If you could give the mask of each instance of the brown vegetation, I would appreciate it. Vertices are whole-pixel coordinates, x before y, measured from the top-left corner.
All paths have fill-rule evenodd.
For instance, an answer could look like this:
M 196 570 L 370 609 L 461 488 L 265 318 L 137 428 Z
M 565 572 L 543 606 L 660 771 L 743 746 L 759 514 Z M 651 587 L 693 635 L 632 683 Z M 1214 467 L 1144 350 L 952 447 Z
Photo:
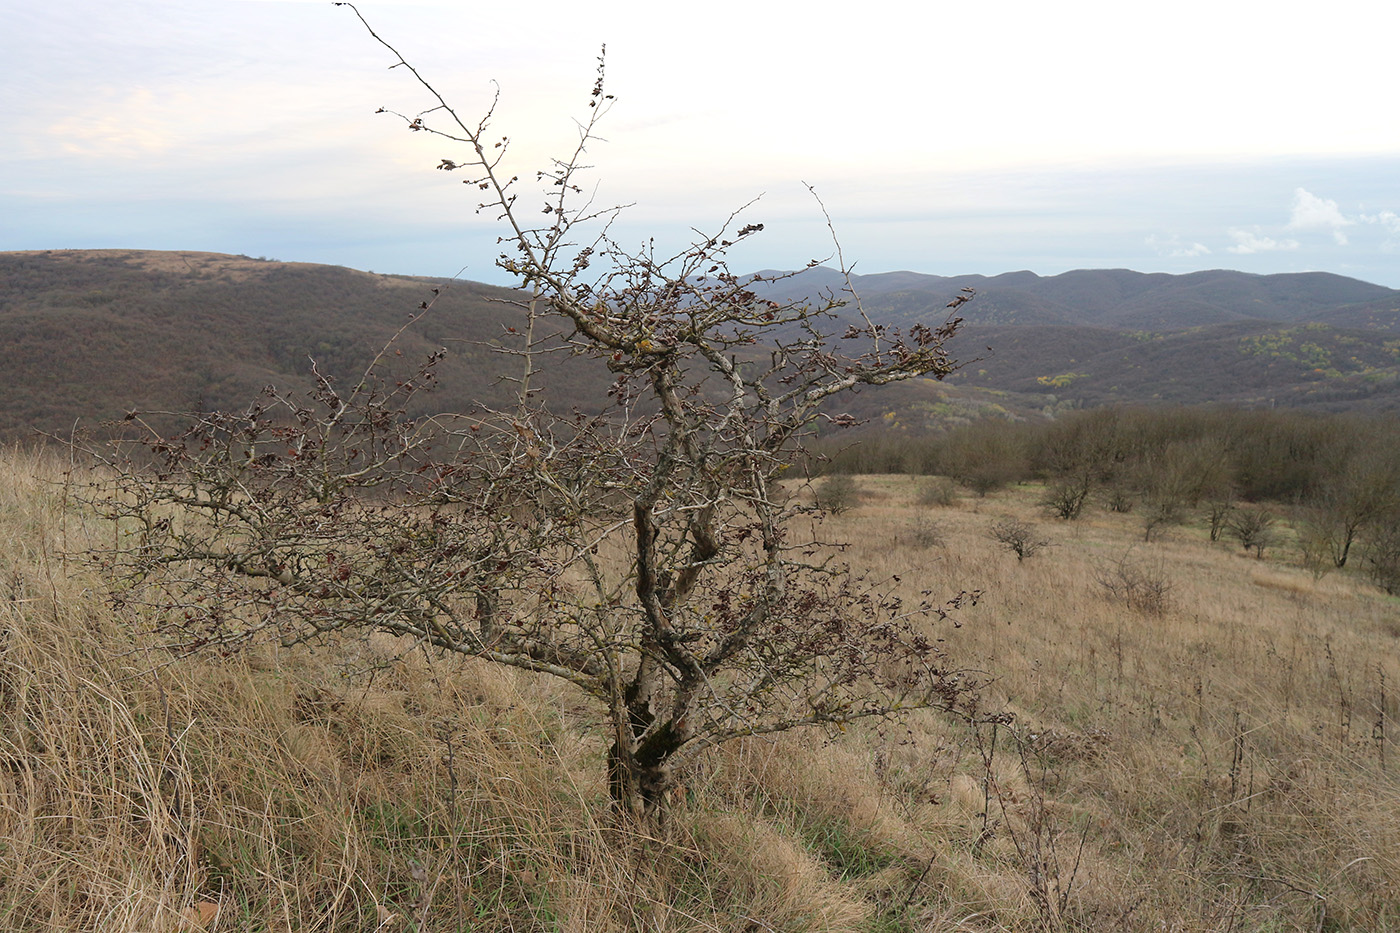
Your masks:
M 1101 585 L 1101 570 L 1141 538 L 1132 515 L 1092 511 L 1050 557 L 1020 564 L 986 536 L 996 520 L 1034 517 L 1040 492 L 1031 487 L 963 499 L 937 514 L 947 546 L 928 550 L 906 537 L 920 485 L 908 477 L 865 477 L 866 503 L 827 523 L 853 545 L 847 557 L 873 574 L 899 574 L 911 590 L 966 581 L 990 593 L 951 642 L 956 658 L 996 676 L 983 712 L 1015 716 L 977 729 L 917 713 L 900 727 L 751 739 L 705 754 L 686 773 L 669 823 L 646 840 L 610 823 L 594 714 L 545 679 L 462 658 L 443 663 L 387 637 L 169 663 L 134 610 L 110 611 L 97 581 L 71 555 L 110 539 L 112 528 L 63 499 L 63 463 L 10 450 L 0 486 L 5 629 L 0 666 L 0 923 L 6 930 L 187 931 L 201 910 L 210 930 L 454 929 L 747 931 L 1035 930 L 1240 931 L 1386 930 L 1400 921 L 1400 786 L 1394 758 L 1397 604 L 1349 567 L 1316 581 L 1286 548 L 1257 559 L 1208 540 L 1203 511 L 1137 554 L 1173 588 L 1167 607 L 1136 610 Z
M 414 305 L 432 281 L 317 265 L 185 251 L 54 251 L 0 252 L 0 440 L 30 439 L 35 431 L 66 434 L 76 421 L 89 428 L 134 409 L 202 412 L 243 406 L 261 386 L 310 387 L 309 358 L 333 376 L 352 378 L 404 319 L 389 309 Z M 1106 404 L 1231 402 L 1259 406 L 1301 406 L 1322 410 L 1394 411 L 1400 401 L 1400 358 L 1394 333 L 1335 315 L 1309 324 L 1256 321 L 1185 330 L 1128 331 L 1076 324 L 988 326 L 975 324 L 952 347 L 963 359 L 984 358 L 944 383 L 920 380 L 852 400 L 845 410 L 873 425 L 909 432 L 938 430 L 987 418 L 1040 418 L 1042 413 Z M 499 382 L 508 361 L 489 349 L 521 318 L 492 300 L 511 296 L 510 290 L 453 281 L 430 315 L 400 347 L 412 359 L 443 346 L 449 349 L 435 411 L 461 410 L 477 402 L 500 405 L 509 395 Z M 898 316 L 879 291 L 871 297 L 871 313 L 886 324 L 927 318 L 943 305 L 924 292 Z M 1076 300 L 1097 307 L 1123 290 L 1110 273 L 1077 273 Z M 554 380 L 561 399 L 594 399 L 599 383 L 562 359 Z M 1304 288 L 1306 276 L 1252 277 L 1273 303 L 1284 299 L 1274 277 L 1301 289 L 1290 299 L 1315 308 L 1333 289 Z M 969 277 L 945 280 L 937 295 L 957 295 L 956 282 L 993 281 Z M 984 294 L 972 313 L 999 300 Z M 1235 296 L 1241 309 L 1259 306 Z
M 1331 416 L 1212 407 L 1104 408 L 1065 414 L 1050 422 L 985 421 L 933 436 L 872 435 L 838 448 L 828 441 L 815 445 L 824 472 L 897 472 L 947 474 L 974 492 L 1034 480 L 1043 484 L 1042 503 L 1056 517 L 1073 521 L 1096 505 L 1114 512 L 1137 516 L 1146 542 L 1204 505 L 1210 517 L 1211 541 L 1230 531 L 1248 549 L 1271 546 L 1268 515 L 1280 509 L 1289 512 L 1316 572 L 1345 567 L 1356 546 L 1380 550 L 1385 529 L 1400 521 L 1400 422 L 1391 417 Z
M 514 363 L 493 349 L 522 318 L 505 302 L 516 296 L 512 290 L 469 283 L 369 274 L 344 268 L 203 253 L 130 250 L 0 253 L 0 343 L 6 350 L 0 365 L 0 440 L 30 440 L 39 431 L 65 436 L 75 426 L 88 433 L 134 409 L 192 413 L 244 409 L 262 388 L 272 383 L 285 391 L 313 388 L 312 358 L 324 374 L 346 382 L 356 379 L 432 287 L 441 289 L 432 312 L 400 338 L 397 349 L 414 362 L 442 347 L 449 351 L 440 368 L 441 390 L 431 398 L 431 410 L 463 411 L 507 400 L 511 393 L 499 380 Z M 552 372 L 552 386 L 563 399 L 590 399 L 605 391 L 607 381 L 562 358 Z

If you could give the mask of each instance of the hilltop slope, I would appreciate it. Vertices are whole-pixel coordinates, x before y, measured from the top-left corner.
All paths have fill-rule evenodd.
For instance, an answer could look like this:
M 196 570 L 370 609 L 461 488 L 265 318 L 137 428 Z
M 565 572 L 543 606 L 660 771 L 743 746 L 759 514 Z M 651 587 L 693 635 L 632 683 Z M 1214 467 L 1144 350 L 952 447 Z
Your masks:
M 521 318 L 510 290 L 472 283 L 369 273 L 338 267 L 192 252 L 97 250 L 0 253 L 0 420 L 0 440 L 89 428 L 133 410 L 173 411 L 242 409 L 268 384 L 290 391 L 310 386 L 312 361 L 341 384 L 354 384 L 376 354 L 427 300 L 433 309 L 401 337 L 382 375 L 407 372 L 430 353 L 445 347 L 438 390 L 421 403 L 438 411 L 508 403 L 518 360 L 499 350 Z M 855 277 L 869 314 L 895 326 L 943 322 L 947 301 L 964 287 L 977 288 L 977 299 L 960 310 L 967 322 L 949 349 L 968 365 L 945 384 L 923 381 L 855 399 L 852 414 L 920 430 L 987 415 L 1022 416 L 1063 407 L 1138 402 L 1277 404 L 1329 409 L 1394 410 L 1400 407 L 1400 292 L 1322 272 L 1269 277 L 1217 271 L 1178 276 L 1101 269 L 1042 278 L 1026 271 L 996 276 L 937 277 L 904 272 Z M 551 360 L 548 386 L 561 408 L 602 406 L 609 374 L 580 359 Z M 842 285 L 836 272 L 817 268 L 767 287 L 774 297 L 792 297 Z
M 310 386 L 312 362 L 338 382 L 353 384 L 384 345 L 427 300 L 433 309 L 403 335 L 384 375 L 407 371 L 440 347 L 449 351 L 439 368 L 441 390 L 430 401 L 439 410 L 464 410 L 510 397 L 502 377 L 517 370 L 517 362 L 492 348 L 521 317 L 510 290 L 471 283 L 367 273 L 334 266 L 266 261 L 210 253 L 106 250 L 0 253 L 0 403 L 0 438 L 38 431 L 65 433 L 76 420 L 88 426 L 133 410 L 191 410 L 242 409 L 268 384 L 286 390 Z M 563 361 L 553 369 L 552 388 L 563 398 L 598 397 L 578 389 L 587 376 L 578 364 Z

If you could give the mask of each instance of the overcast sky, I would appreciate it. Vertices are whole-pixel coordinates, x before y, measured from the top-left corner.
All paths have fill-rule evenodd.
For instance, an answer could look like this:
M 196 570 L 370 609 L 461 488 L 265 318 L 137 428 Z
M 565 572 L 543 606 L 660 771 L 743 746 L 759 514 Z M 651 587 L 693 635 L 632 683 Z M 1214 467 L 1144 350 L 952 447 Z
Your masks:
M 599 45 L 607 42 L 608 90 L 618 98 L 591 153 L 600 202 L 635 204 L 616 231 L 625 244 L 655 236 L 662 247 L 682 246 L 691 228 L 709 230 L 756 196 L 744 217 L 766 229 L 732 259 L 737 269 L 792 268 L 831 252 L 829 232 L 803 181 L 819 191 L 858 273 L 904 269 L 945 275 L 1115 267 L 1174 272 L 1223 267 L 1257 273 L 1326 270 L 1400 288 L 1400 134 L 1394 42 L 1400 31 L 1400 5 L 1373 0 L 1317 2 L 1026 0 L 821 3 L 750 0 L 491 3 L 363 0 L 359 10 L 466 114 L 479 113 L 500 83 L 494 130 L 512 138 L 512 170 L 526 177 L 569 146 L 592 84 Z M 435 164 L 464 154 L 373 111 L 424 109 L 427 100 L 349 11 L 324 0 L 0 0 L 0 62 L 0 250 L 114 247 L 211 250 L 397 272 L 498 280 L 494 229 L 473 213 L 472 190 Z

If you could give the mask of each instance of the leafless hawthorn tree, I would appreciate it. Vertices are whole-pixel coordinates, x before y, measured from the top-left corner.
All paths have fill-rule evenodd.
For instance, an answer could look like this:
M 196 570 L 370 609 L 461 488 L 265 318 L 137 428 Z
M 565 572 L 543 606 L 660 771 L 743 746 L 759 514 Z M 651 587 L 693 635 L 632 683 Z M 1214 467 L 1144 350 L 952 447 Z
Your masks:
M 854 302 L 854 325 L 834 314 L 851 295 L 830 295 L 816 303 L 780 303 L 760 297 L 760 276 L 737 276 L 725 264 L 729 248 L 763 229 L 736 219 L 671 256 L 625 250 L 607 236 L 608 213 L 590 205 L 576 180 L 599 118 L 608 107 L 601 63 L 575 153 L 541 174 L 544 209 L 505 171 L 488 120 L 466 123 L 397 51 L 369 30 L 437 103 L 404 122 L 466 152 L 438 167 L 465 171 L 503 227 L 500 267 L 520 277 L 521 373 L 515 409 L 406 419 L 406 403 L 433 383 L 433 359 L 415 373 L 389 377 L 392 352 L 381 353 L 356 385 L 343 387 L 317 373 L 317 389 L 306 399 L 271 392 L 243 413 L 204 415 L 174 436 L 142 426 L 108 458 L 120 478 L 103 503 L 123 534 L 107 558 L 125 582 L 119 596 L 151 605 L 174 646 L 191 650 L 230 649 L 261 637 L 296 643 L 386 631 L 426 647 L 563 678 L 607 711 L 611 797 L 622 811 L 646 816 L 664 804 L 676 770 L 705 749 L 737 737 L 893 715 L 912 708 L 967 709 L 974 678 L 948 665 L 939 628 L 977 593 L 903 600 L 840 567 L 817 539 L 812 511 L 777 487 L 823 407 L 854 389 L 953 371 L 945 346 L 959 321 L 898 333 L 871 322 Z M 547 335 L 561 352 L 597 360 L 613 375 L 603 414 L 556 415 L 545 403 Z
M 1015 554 L 1019 563 L 1044 549 L 1054 545 L 1047 539 L 1042 537 L 1031 525 L 1016 519 L 1004 519 L 993 524 L 989 530 L 989 536 L 1001 545 Z
M 1275 516 L 1264 507 L 1236 509 L 1228 520 L 1229 531 L 1241 544 L 1245 551 L 1254 550 L 1256 558 L 1261 559 L 1266 548 L 1272 546 L 1277 537 L 1276 522 Z

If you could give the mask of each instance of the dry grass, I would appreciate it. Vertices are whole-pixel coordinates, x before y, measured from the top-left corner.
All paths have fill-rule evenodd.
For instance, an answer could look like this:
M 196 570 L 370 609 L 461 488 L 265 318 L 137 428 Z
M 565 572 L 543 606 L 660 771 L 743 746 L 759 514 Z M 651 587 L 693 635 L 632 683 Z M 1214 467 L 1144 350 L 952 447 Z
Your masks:
M 1049 558 L 1021 563 L 985 539 L 985 528 L 1001 517 L 1030 516 L 1026 490 L 1012 490 L 972 511 L 943 514 L 949 554 L 924 566 L 922 585 L 984 587 L 989 594 L 953 643 L 958 656 L 996 675 L 992 701 L 1017 714 L 1017 740 L 1003 736 L 995 753 L 1020 766 L 1031 786 L 1029 801 L 1005 794 L 1026 813 L 1005 815 L 996 838 L 1031 835 L 1042 810 L 1065 835 L 1058 852 L 1066 863 L 1068 838 L 1087 829 L 1078 879 L 1062 911 L 1036 910 L 1035 924 L 1093 929 L 1385 929 L 1400 925 L 1400 791 L 1393 751 L 1400 603 L 1350 574 L 1316 581 L 1290 554 L 1260 562 L 1186 527 L 1145 548 L 1131 517 L 1098 512 L 1057 528 L 1061 545 Z M 1140 612 L 1110 598 L 1095 581 L 1095 569 L 1136 547 L 1171 583 L 1171 600 L 1165 611 Z M 907 574 L 899 553 L 880 546 L 899 534 L 902 512 L 896 499 L 888 510 L 863 509 L 841 517 L 853 541 L 852 564 Z M 1020 852 L 1006 862 L 1029 877 L 1038 866 Z
M 431 660 L 387 641 L 172 662 L 142 640 L 140 620 L 108 610 L 100 583 L 71 558 L 104 529 L 64 503 L 61 462 L 10 450 L 0 473 L 0 929 L 20 931 L 335 930 L 787 931 L 998 930 L 1306 931 L 1400 929 L 1400 786 L 1393 738 L 1400 604 L 1348 573 L 1315 580 L 1282 549 L 1259 561 L 1183 527 L 1146 546 L 1134 518 L 1095 512 L 1072 524 L 1046 522 L 1036 509 L 1039 490 L 1022 487 L 938 509 L 939 547 L 920 545 L 909 533 L 921 487 L 912 478 L 866 477 L 864 504 L 828 521 L 829 536 L 854 541 L 846 559 L 876 575 L 899 574 L 912 589 L 987 591 L 948 642 L 957 660 L 993 675 L 984 709 L 1015 714 L 1015 722 L 971 728 L 931 715 L 829 738 L 810 733 L 736 743 L 701 762 L 668 823 L 646 838 L 607 819 L 595 712 L 562 687 L 465 660 Z M 1095 573 L 1135 546 L 1172 585 L 1163 610 L 1143 613 L 1106 593 Z M 1037 519 L 1058 547 L 1023 563 L 990 540 L 986 529 L 1004 518 Z

